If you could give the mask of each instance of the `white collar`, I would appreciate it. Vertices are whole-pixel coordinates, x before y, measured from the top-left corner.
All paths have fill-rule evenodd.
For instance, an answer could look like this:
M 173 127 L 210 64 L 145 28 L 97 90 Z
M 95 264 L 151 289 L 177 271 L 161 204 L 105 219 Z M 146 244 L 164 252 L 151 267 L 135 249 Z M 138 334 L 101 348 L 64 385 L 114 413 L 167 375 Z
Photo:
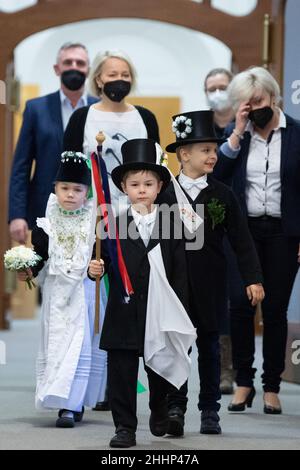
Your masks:
M 69 98 L 65 95 L 62 89 L 59 90 L 60 94 L 60 98 L 61 104 L 67 103 L 71 103 Z M 77 106 L 79 102 L 82 102 L 85 107 L 87 104 L 87 93 L 84 92 L 79 99 L 76 105 Z
M 179 182 L 184 182 L 193 183 L 195 184 L 199 182 L 207 182 L 207 174 L 204 175 L 198 178 L 194 179 L 184 174 L 182 170 L 181 171 L 179 177 Z
M 150 224 L 155 222 L 157 213 L 157 206 L 155 206 L 154 210 L 151 212 L 145 215 L 143 215 L 138 212 L 131 206 L 131 209 L 132 215 L 137 226 L 138 226 L 141 220 L 147 224 Z

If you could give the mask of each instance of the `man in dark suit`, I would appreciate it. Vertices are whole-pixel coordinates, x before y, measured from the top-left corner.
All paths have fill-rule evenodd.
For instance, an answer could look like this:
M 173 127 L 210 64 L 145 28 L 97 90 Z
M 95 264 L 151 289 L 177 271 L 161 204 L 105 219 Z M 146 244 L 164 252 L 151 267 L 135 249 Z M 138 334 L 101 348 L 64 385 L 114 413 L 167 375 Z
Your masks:
M 35 224 L 36 218 L 44 215 L 47 201 L 52 190 L 54 178 L 57 172 L 63 145 L 63 132 L 73 111 L 85 105 L 93 103 L 97 100 L 84 94 L 84 83 L 89 70 L 89 61 L 87 49 L 81 43 L 66 43 L 59 50 L 54 70 L 61 82 L 60 91 L 27 101 L 23 121 L 14 157 L 11 175 L 9 193 L 9 216 L 10 232 L 12 239 L 20 243 L 25 243 L 28 231 Z M 33 162 L 35 163 L 33 176 L 31 175 Z

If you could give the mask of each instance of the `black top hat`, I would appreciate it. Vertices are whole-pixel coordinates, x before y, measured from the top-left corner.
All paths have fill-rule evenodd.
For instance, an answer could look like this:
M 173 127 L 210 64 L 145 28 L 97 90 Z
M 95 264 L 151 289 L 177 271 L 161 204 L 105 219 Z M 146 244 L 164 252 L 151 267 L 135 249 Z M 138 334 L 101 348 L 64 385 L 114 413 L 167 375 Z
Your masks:
M 171 117 L 173 118 L 172 129 L 176 136 L 176 142 L 170 144 L 166 147 L 166 151 L 171 153 L 176 151 L 176 148 L 187 144 L 191 144 L 201 142 L 214 142 L 219 143 L 224 142 L 224 139 L 220 139 L 216 136 L 214 121 L 214 111 L 206 110 L 204 111 L 197 111 L 184 113 Z
M 123 158 L 123 164 L 113 169 L 111 176 L 113 181 L 118 188 L 123 191 L 121 184 L 124 175 L 127 171 L 134 170 L 150 170 L 158 174 L 163 182 L 161 192 L 167 187 L 170 181 L 170 173 L 166 167 L 161 165 L 160 162 L 163 153 L 159 147 L 157 147 L 155 141 L 151 139 L 133 139 L 127 141 L 122 145 L 121 150 Z
M 91 185 L 91 173 L 89 168 L 87 164 L 87 157 L 80 152 L 66 151 L 61 154 L 61 161 L 55 180 L 57 182 L 61 181 L 82 184 L 89 186 Z

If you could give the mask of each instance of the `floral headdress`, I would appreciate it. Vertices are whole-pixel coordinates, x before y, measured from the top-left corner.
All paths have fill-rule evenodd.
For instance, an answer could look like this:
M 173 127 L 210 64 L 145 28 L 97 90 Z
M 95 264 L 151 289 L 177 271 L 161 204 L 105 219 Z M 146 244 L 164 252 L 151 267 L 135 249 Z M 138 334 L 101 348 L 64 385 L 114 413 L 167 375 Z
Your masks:
M 80 164 L 82 161 L 85 162 L 88 160 L 87 156 L 81 152 L 69 151 L 64 151 L 61 155 L 61 160 L 62 162 L 69 161 L 69 159 L 73 159 L 75 163 L 78 161 Z

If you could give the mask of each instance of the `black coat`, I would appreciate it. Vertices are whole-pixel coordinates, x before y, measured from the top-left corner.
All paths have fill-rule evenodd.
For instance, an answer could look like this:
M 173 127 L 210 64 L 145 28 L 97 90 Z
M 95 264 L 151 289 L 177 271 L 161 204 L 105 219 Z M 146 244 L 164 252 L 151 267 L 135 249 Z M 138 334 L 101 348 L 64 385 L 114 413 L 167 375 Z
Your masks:
M 49 242 L 49 238 L 42 228 L 35 226 L 32 231 L 31 237 L 31 241 L 33 246 L 34 251 L 42 258 L 35 266 L 31 268 L 34 277 L 36 277 L 41 269 L 43 268 L 44 264 L 49 258 L 48 250 Z
M 70 119 L 67 127 L 65 131 L 64 136 L 63 144 L 64 150 L 71 150 L 76 151 L 83 152 L 84 131 L 87 117 L 90 106 L 85 106 L 75 111 L 72 115 Z M 134 106 L 140 114 L 145 125 L 147 132 L 147 136 L 152 139 L 159 143 L 160 142 L 158 125 L 155 117 L 153 113 L 147 109 L 140 106 Z
M 123 226 L 128 228 L 129 223 L 137 232 L 139 238 L 135 239 L 129 237 L 120 239 L 121 248 L 127 269 L 134 291 L 128 304 L 122 303 L 118 290 L 112 267 L 105 247 L 105 241 L 102 242 L 102 257 L 109 275 L 109 294 L 105 318 L 99 348 L 107 350 L 115 349 L 138 350 L 140 355 L 143 355 L 146 316 L 148 293 L 150 269 L 147 253 L 160 242 L 162 255 L 168 281 L 184 306 L 188 311 L 188 286 L 184 240 L 162 239 L 160 226 L 158 239 L 150 239 L 147 248 L 144 244 L 134 223 L 132 216 L 128 213 L 128 219 Z M 117 218 L 117 226 L 124 223 L 124 217 L 127 218 L 127 212 Z M 154 227 L 152 234 L 156 232 Z M 156 224 L 159 222 L 157 217 Z
M 194 201 L 186 194 L 195 211 L 197 204 L 204 204 L 204 243 L 203 248 L 195 251 L 187 250 L 186 252 L 188 269 L 191 318 L 196 327 L 201 327 L 208 331 L 218 331 L 217 315 L 220 295 L 224 295 L 226 287 L 226 261 L 223 250 L 223 238 L 226 232 L 230 243 L 236 254 L 239 267 L 245 286 L 262 282 L 262 273 L 259 261 L 253 241 L 248 229 L 246 218 L 242 214 L 238 203 L 233 193 L 227 186 L 208 176 L 208 186 L 202 190 Z M 225 205 L 225 218 L 223 222 L 212 228 L 212 221 L 208 212 L 207 204 L 214 198 Z M 169 188 L 159 197 L 159 202 L 171 205 L 177 203 L 173 184 L 170 182 Z

